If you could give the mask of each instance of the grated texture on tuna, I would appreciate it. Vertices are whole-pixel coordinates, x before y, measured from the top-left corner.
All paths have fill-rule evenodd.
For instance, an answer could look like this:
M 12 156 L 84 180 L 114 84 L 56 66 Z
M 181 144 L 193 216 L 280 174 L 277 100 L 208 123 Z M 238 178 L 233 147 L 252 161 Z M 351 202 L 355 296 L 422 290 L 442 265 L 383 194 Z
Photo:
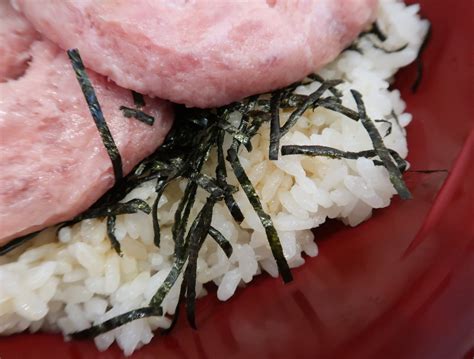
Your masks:
M 8 0 L 0 0 L 0 83 L 10 79 L 14 79 L 23 74 L 27 66 L 27 62 L 30 58 L 29 49 L 31 45 L 39 36 L 30 23 L 25 19 L 23 15 L 13 9 Z

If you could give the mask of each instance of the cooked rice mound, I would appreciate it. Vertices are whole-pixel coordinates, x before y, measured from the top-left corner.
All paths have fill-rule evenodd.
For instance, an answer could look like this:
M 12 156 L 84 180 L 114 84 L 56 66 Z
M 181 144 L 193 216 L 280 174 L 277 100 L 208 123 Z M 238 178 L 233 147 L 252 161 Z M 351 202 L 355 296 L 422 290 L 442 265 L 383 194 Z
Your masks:
M 184 179 L 167 189 L 159 204 L 159 215 L 162 234 L 160 249 L 153 244 L 152 217 L 143 213 L 117 216 L 116 234 L 125 255 L 121 258 L 113 250 L 107 237 L 105 220 L 86 220 L 71 227 L 64 228 L 56 235 L 55 229 L 46 230 L 28 245 L 0 258 L 0 333 L 4 335 L 25 331 L 53 331 L 67 334 L 84 329 L 132 309 L 146 306 L 169 272 L 173 261 L 174 246 L 171 234 L 173 216 L 186 183 Z M 331 218 L 341 219 L 347 225 L 354 226 L 369 218 L 373 209 L 387 207 L 395 192 L 385 168 L 367 159 L 343 160 L 302 156 L 281 156 L 277 162 L 268 160 L 269 128 L 267 123 L 252 140 L 253 151 L 249 153 L 243 148 L 240 152 L 240 159 L 259 195 L 265 210 L 270 214 L 279 233 L 285 256 L 291 268 L 305 263 L 304 254 L 314 258 L 318 253 L 312 230 Z M 355 110 L 355 104 L 349 89 L 357 89 L 363 95 L 368 114 L 372 119 L 384 119 L 392 123 L 392 133 L 384 138 L 385 144 L 405 158 L 407 154 L 405 126 L 412 120 L 398 91 L 388 88 L 396 71 L 414 60 L 428 27 L 418 16 L 419 5 L 406 6 L 402 1 L 382 0 L 377 22 L 388 38 L 384 43 L 385 48 L 396 49 L 409 44 L 402 52 L 386 53 L 374 47 L 368 39 L 362 39 L 358 45 L 364 54 L 347 50 L 319 73 L 323 78 L 346 80 L 338 88 L 344 92 L 343 104 Z M 263 271 L 276 278 L 278 271 L 262 226 L 242 190 L 235 196 L 246 218 L 241 225 L 236 224 L 223 203 L 215 205 L 212 223 L 233 245 L 234 251 L 230 260 L 212 239 L 207 238 L 199 254 L 196 289 L 197 297 L 207 295 L 202 285 L 212 281 L 218 286 L 217 295 L 223 302 Z M 347 151 L 360 151 L 373 148 L 370 138 L 361 123 L 319 107 L 315 112 L 307 111 L 289 133 L 281 139 L 281 144 L 324 145 Z M 98 348 L 103 351 L 116 341 L 127 355 L 151 340 L 155 329 L 169 327 L 170 319 L 164 316 L 138 320 L 95 338 Z M 152 180 L 133 190 L 123 201 L 139 197 L 151 205 L 156 195 Z M 164 300 L 163 309 L 168 314 L 173 314 L 178 299 L 179 281 Z M 318 84 L 298 87 L 299 94 L 310 94 Z M 388 128 L 387 122 L 376 122 L 379 132 L 384 135 Z M 204 204 L 206 193 L 198 192 L 197 204 Z M 207 165 L 214 167 L 217 155 L 213 153 Z M 282 124 L 290 114 L 281 112 Z M 229 182 L 238 182 L 229 174 Z

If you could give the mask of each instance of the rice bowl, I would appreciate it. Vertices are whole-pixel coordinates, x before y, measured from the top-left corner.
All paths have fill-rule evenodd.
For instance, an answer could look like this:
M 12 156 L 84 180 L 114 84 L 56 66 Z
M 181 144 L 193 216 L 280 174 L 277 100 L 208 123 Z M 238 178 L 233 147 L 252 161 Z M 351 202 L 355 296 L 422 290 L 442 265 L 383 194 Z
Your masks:
M 25 293 L 2 300 L 9 316 L 5 333 L 25 330 L 62 330 L 65 334 L 81 329 L 115 314 L 140 305 L 163 279 L 170 264 L 171 244 L 165 235 L 159 252 L 151 247 L 150 218 L 137 213 L 117 220 L 117 232 L 126 256 L 121 260 L 111 251 L 109 243 L 105 239 L 105 223 L 97 220 L 88 221 L 60 231 L 58 244 L 55 240 L 53 231 L 42 234 L 35 244 L 21 255 L 12 253 L 3 261 L 2 270 L 10 278 L 15 275 Z M 291 161 L 284 158 L 271 164 L 266 156 L 268 128 L 262 128 L 261 136 L 254 138 L 254 150 L 249 155 L 244 151 L 240 152 L 241 159 L 267 209 L 272 215 L 281 236 L 286 258 L 293 268 L 304 262 L 301 252 L 314 257 L 318 252 L 310 229 L 319 225 L 328 217 L 343 219 L 347 224 L 356 225 L 370 216 L 371 209 L 387 206 L 394 192 L 383 169 L 363 159 L 354 161 L 319 159 L 309 163 L 303 158 L 291 157 Z M 263 271 L 275 276 L 276 267 L 262 234 L 262 230 L 243 197 L 238 199 L 246 213 L 246 220 L 240 229 L 226 215 L 225 209 L 216 214 L 214 226 L 231 238 L 236 250 L 229 261 L 212 241 L 206 242 L 200 254 L 197 294 L 205 295 L 202 284 L 212 281 L 219 286 L 217 294 L 220 300 L 228 299 L 238 286 L 248 282 L 257 274 Z M 388 117 L 393 107 L 402 127 L 406 126 L 410 120 L 396 91 L 388 92 L 389 80 L 397 68 L 413 61 L 427 25 L 419 22 L 410 11 L 402 9 L 399 3 L 398 10 L 410 20 L 419 35 L 417 41 L 401 37 L 393 40 L 394 45 L 402 45 L 404 41 L 410 41 L 410 47 L 394 56 L 368 51 L 370 59 L 348 51 L 320 73 L 325 78 L 344 78 L 345 100 L 350 107 L 349 88 L 354 87 L 363 93 L 370 115 L 374 117 Z M 300 121 L 297 128 L 285 140 L 289 143 L 324 143 L 350 151 L 363 150 L 370 146 L 366 133 L 359 132 L 354 123 L 324 110 L 306 113 L 306 121 Z M 127 354 L 151 339 L 151 329 L 169 326 L 167 318 L 154 318 L 135 322 L 97 338 L 99 348 L 105 348 L 115 339 Z M 407 151 L 403 129 L 393 126 L 393 132 L 385 138 L 387 145 L 406 157 Z M 160 205 L 160 216 L 164 229 L 172 220 L 173 207 L 177 200 L 171 195 L 166 195 Z M 150 200 L 151 183 L 135 190 L 132 197 Z M 393 7 L 384 14 L 389 19 L 396 15 L 397 6 L 391 2 L 384 2 L 386 7 Z M 170 293 L 167 303 L 171 314 L 177 293 Z M 26 303 L 32 310 L 22 311 Z M 31 270 L 39 276 L 31 279 Z M 300 88 L 301 94 L 312 89 Z M 36 283 L 49 284 L 42 288 Z M 179 193 L 180 185 L 173 192 Z M 312 201 L 305 201 L 310 194 Z

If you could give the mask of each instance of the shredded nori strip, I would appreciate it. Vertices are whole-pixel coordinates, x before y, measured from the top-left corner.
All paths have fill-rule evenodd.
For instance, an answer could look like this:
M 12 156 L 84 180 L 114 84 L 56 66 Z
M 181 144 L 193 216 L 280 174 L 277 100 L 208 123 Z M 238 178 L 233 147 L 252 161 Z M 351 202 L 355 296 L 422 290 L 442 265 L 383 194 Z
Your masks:
M 187 227 L 190 214 L 191 210 L 194 205 L 196 195 L 198 186 L 195 182 L 189 181 L 185 190 L 184 196 L 181 201 L 175 214 L 174 221 L 172 228 L 173 239 L 177 248 L 175 256 L 178 256 L 178 250 L 183 247 L 183 243 L 184 239 L 185 231 Z
M 390 153 L 383 143 L 383 140 L 372 120 L 367 116 L 364 104 L 362 100 L 362 96 L 357 90 L 351 90 L 351 93 L 357 105 L 360 118 L 360 120 L 368 133 L 377 154 L 380 158 L 387 170 L 388 170 L 390 179 L 399 196 L 403 199 L 411 199 L 412 195 L 406 186 L 403 180 L 402 175 L 398 167 L 393 162 L 390 156 Z
M 241 186 L 255 211 L 256 211 L 264 228 L 274 257 L 277 263 L 280 275 L 285 283 L 292 281 L 292 275 L 283 253 L 282 245 L 279 240 L 278 234 L 269 215 L 264 211 L 257 194 L 241 164 L 235 149 L 231 147 L 228 151 L 228 159 Z
M 78 81 L 87 103 L 88 107 L 96 125 L 104 145 L 112 162 L 115 179 L 116 184 L 122 179 L 123 175 L 121 156 L 109 129 L 105 120 L 98 100 L 93 87 L 90 81 L 79 53 L 78 49 L 71 49 L 67 51 L 67 53 L 70 59 Z
M 407 48 L 409 44 L 407 43 L 397 48 L 393 49 L 388 49 L 376 43 L 375 39 L 368 35 L 375 35 L 376 39 L 382 43 L 386 41 L 387 37 L 382 31 L 376 22 L 374 22 L 370 30 L 362 32 L 359 36 L 357 40 L 347 47 L 344 51 L 355 51 L 363 55 L 363 52 L 359 46 L 359 43 L 362 38 L 365 38 L 370 41 L 373 47 L 388 54 L 404 51 Z
M 238 141 L 249 149 L 248 144 L 249 146 L 250 140 L 249 136 L 244 133 L 243 133 L 236 128 L 225 121 L 218 121 L 218 126 L 223 129 L 230 134 L 231 134 L 234 139 L 238 140 Z
M 417 71 L 415 80 L 411 87 L 411 91 L 414 93 L 417 91 L 421 83 L 423 76 L 423 60 L 422 56 L 426 49 L 428 45 L 432 35 L 432 27 L 431 23 L 430 23 L 426 34 L 419 50 L 415 62 L 416 60 Z
M 10 252 L 28 242 L 35 237 L 40 233 L 40 231 L 36 231 L 36 232 L 31 233 L 14 239 L 2 246 L 0 246 L 0 256 L 2 256 Z
M 329 84 L 329 91 L 337 98 L 342 98 L 343 94 L 337 87 L 338 84 L 339 86 L 339 83 L 332 83 L 334 84 Z M 311 74 L 307 76 L 309 79 L 322 83 L 326 82 L 326 80 L 319 75 L 317 74 Z
M 343 82 L 340 80 L 331 80 L 326 82 L 323 82 L 319 88 L 307 97 L 303 104 L 294 111 L 290 116 L 290 117 L 281 129 L 280 133 L 282 137 L 283 136 L 288 133 L 289 130 L 295 125 L 297 121 L 306 110 L 311 106 L 315 104 L 324 93 L 327 90 L 331 87 L 336 86 Z
M 124 106 L 120 106 L 119 110 L 120 109 L 125 117 L 128 118 L 134 118 L 150 126 L 154 124 L 155 119 L 153 116 L 149 115 L 142 111 L 138 109 L 134 109 Z
M 152 208 L 152 219 L 154 234 L 154 243 L 156 247 L 160 247 L 160 240 L 161 236 L 160 233 L 160 227 L 158 217 L 158 206 L 166 185 L 166 179 L 158 179 L 155 187 L 156 197 L 153 203 Z
M 121 248 L 120 242 L 117 239 L 115 235 L 116 216 L 112 215 L 107 217 L 107 231 L 108 237 L 111 242 L 112 246 L 119 256 L 123 255 Z
M 344 151 L 330 147 L 317 145 L 288 145 L 282 146 L 281 151 L 282 155 L 294 155 L 319 156 L 328 157 L 334 159 L 346 159 L 355 160 L 359 158 L 372 158 L 378 156 L 377 152 L 374 150 L 368 150 L 356 152 Z M 398 167 L 401 172 L 405 171 L 407 166 L 406 161 L 401 158 L 396 151 L 389 150 L 390 154 L 396 162 Z M 377 165 L 384 165 L 383 162 L 376 160 L 372 161 Z
M 161 335 L 166 335 L 170 333 L 173 330 L 176 325 L 179 318 L 180 312 L 180 303 L 184 302 L 186 291 L 186 278 L 183 278 L 183 280 L 181 284 L 178 302 L 176 306 L 174 314 L 172 318 L 172 321 L 169 327 L 161 331 Z
M 278 155 L 280 144 L 280 115 L 279 117 L 282 92 L 280 91 L 276 91 L 272 94 L 270 103 L 271 111 L 270 139 L 269 154 L 269 160 L 278 160 Z
M 217 136 L 217 158 L 218 162 L 216 168 L 216 176 L 217 182 L 220 187 L 224 187 L 227 183 L 226 179 L 227 175 L 223 150 L 224 134 L 220 132 Z M 239 224 L 244 220 L 244 216 L 240 208 L 236 202 L 232 194 L 226 191 L 224 195 L 225 202 L 228 209 L 234 220 Z
M 133 101 L 136 107 L 139 109 L 146 106 L 145 100 L 142 94 L 139 93 L 132 90 L 131 92 L 132 94 Z
M 215 228 L 211 226 L 210 226 L 209 230 L 209 234 L 216 242 L 221 248 L 224 252 L 229 259 L 233 253 L 233 249 L 231 243 Z
M 162 311 L 161 304 L 164 299 L 176 282 L 183 269 L 186 262 L 192 252 L 197 250 L 198 252 L 209 230 L 212 211 L 215 201 L 211 196 L 203 207 L 198 215 L 194 220 L 184 242 L 176 243 L 175 257 L 176 257 L 172 267 L 167 277 L 150 302 L 150 306 L 157 308 L 159 315 L 162 315 Z M 196 271 L 185 276 L 184 280 L 187 282 L 194 279 L 195 282 Z M 191 306 L 189 310 L 193 310 L 193 305 L 189 303 Z
M 377 22 L 374 22 L 371 28 L 368 32 L 362 34 L 366 34 L 369 33 L 373 34 L 382 42 L 386 41 L 387 40 L 387 36 L 383 33 L 379 26 Z
M 356 41 L 348 46 L 343 50 L 344 52 L 347 51 L 353 51 L 358 53 L 362 55 L 363 53 L 362 49 L 360 48 L 358 43 Z
M 374 122 L 380 123 L 384 123 L 388 125 L 388 127 L 384 136 L 385 137 L 389 136 L 391 134 L 392 130 L 392 123 L 390 121 L 386 120 L 375 120 Z
M 188 251 L 189 249 L 188 264 L 184 276 L 186 283 L 186 302 L 187 318 L 192 328 L 196 329 L 195 314 L 195 308 L 196 294 L 195 290 L 196 286 L 197 266 L 197 260 L 199 251 L 202 246 L 211 226 L 212 212 L 216 199 L 211 195 L 207 200 L 200 213 L 198 216 L 199 219 L 195 230 L 190 238 Z
M 187 258 L 183 258 L 179 257 L 181 258 L 176 258 L 174 262 L 170 272 L 166 278 L 164 282 L 160 287 L 150 302 L 150 306 L 157 308 L 158 315 L 162 315 L 163 313 L 161 306 L 161 304 L 166 296 L 169 292 L 177 280 L 182 271 L 185 264 Z
M 125 214 L 130 214 L 135 213 L 139 211 L 149 214 L 151 211 L 151 209 L 147 202 L 140 199 L 133 199 L 124 203 L 118 202 L 105 207 L 93 208 L 74 218 L 74 219 L 65 223 L 68 225 L 73 224 L 81 221 L 85 219 L 89 219 L 101 217 L 114 216 Z
M 391 113 L 390 117 L 394 119 L 396 124 L 397 125 L 399 129 L 403 131 L 403 127 L 401 125 L 398 117 L 394 110 L 392 110 Z
M 87 329 L 70 334 L 71 337 L 75 339 L 86 339 L 91 338 L 110 331 L 126 324 L 132 321 L 148 317 L 157 316 L 161 315 L 156 312 L 156 308 L 150 306 L 146 307 L 132 310 L 105 321 L 101 324 L 95 325 Z
M 359 117 L 358 113 L 342 105 L 338 102 L 330 98 L 323 98 L 325 99 L 321 99 L 316 103 L 320 106 L 333 111 L 341 114 L 355 121 L 359 121 Z
M 404 50 L 408 47 L 409 44 L 407 43 L 397 48 L 393 49 L 387 49 L 381 46 L 374 44 L 373 43 L 373 47 L 384 52 L 384 53 L 389 54 L 403 51 Z
M 434 170 L 408 170 L 405 172 L 416 173 L 426 174 L 443 173 L 448 173 L 450 172 L 446 169 L 442 169 L 438 170 L 436 169 Z
M 215 180 L 211 177 L 205 174 L 201 173 L 193 173 L 189 178 L 210 194 L 215 198 L 217 199 L 218 198 L 223 197 L 225 191 L 221 188 L 218 185 Z

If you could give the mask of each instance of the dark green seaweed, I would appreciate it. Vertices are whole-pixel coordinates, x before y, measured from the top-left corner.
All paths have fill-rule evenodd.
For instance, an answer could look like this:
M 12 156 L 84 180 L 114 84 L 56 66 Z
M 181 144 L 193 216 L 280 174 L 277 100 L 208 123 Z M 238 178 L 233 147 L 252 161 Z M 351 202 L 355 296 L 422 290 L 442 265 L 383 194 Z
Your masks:
M 243 133 L 236 128 L 225 121 L 218 121 L 218 126 L 223 129 L 227 132 L 232 135 L 233 138 L 237 140 L 242 144 L 247 147 L 248 146 L 250 142 L 250 138 L 247 134 Z
M 449 170 L 445 169 L 440 169 L 422 170 L 413 170 L 409 169 L 411 170 L 406 170 L 406 172 L 412 173 L 427 174 L 444 173 L 449 173 Z
M 388 49 L 376 42 L 384 43 L 387 39 L 387 37 L 382 31 L 376 22 L 375 22 L 369 30 L 362 32 L 359 36 L 357 40 L 347 47 L 344 51 L 355 51 L 363 55 L 363 52 L 359 46 L 359 43 L 362 38 L 365 38 L 371 42 L 373 47 L 388 54 L 404 51 L 408 47 L 408 43 L 394 49 Z M 375 39 L 373 36 L 370 35 L 375 35 Z
M 337 98 L 342 98 L 343 94 L 337 87 L 338 84 L 339 86 L 339 83 L 334 83 L 332 84 L 333 85 L 329 84 L 329 91 Z M 317 74 L 311 74 L 307 76 L 310 79 L 317 82 L 322 83 L 326 82 L 324 78 Z
M 145 100 L 142 94 L 139 93 L 132 90 L 131 92 L 132 94 L 133 101 L 136 107 L 139 109 L 146 106 Z
M 321 99 L 316 103 L 320 106 L 332 111 L 337 112 L 355 121 L 359 121 L 359 117 L 358 113 L 342 105 L 338 102 L 331 98 L 323 98 L 325 99 Z
M 373 44 L 373 47 L 384 52 L 385 53 L 389 54 L 403 51 L 404 50 L 408 47 L 409 44 L 408 43 L 394 49 L 387 49 L 379 45 L 375 44 Z
M 216 168 L 216 176 L 217 182 L 220 187 L 224 187 L 227 183 L 226 179 L 227 177 L 227 173 L 225 164 L 225 160 L 223 150 L 224 134 L 220 132 L 217 136 L 217 158 L 218 162 Z M 245 219 L 240 208 L 236 202 L 232 194 L 226 191 L 224 197 L 226 205 L 234 220 L 239 224 Z
M 198 187 L 196 183 L 190 181 L 187 185 L 182 199 L 175 214 L 174 221 L 172 228 L 173 239 L 177 247 L 177 251 L 182 248 L 186 229 L 188 224 L 188 221 L 192 207 L 194 206 L 195 198 Z M 176 253 L 176 257 L 178 253 Z
M 362 35 L 370 34 L 374 34 L 381 42 L 383 42 L 387 40 L 387 37 L 380 28 L 377 22 L 374 22 L 372 25 L 370 30 L 366 32 L 362 33 Z
M 161 239 L 160 231 L 160 227 L 158 217 L 158 205 L 166 186 L 166 179 L 157 179 L 157 183 L 155 187 L 156 197 L 153 203 L 152 208 L 152 219 L 154 234 L 154 243 L 156 247 L 160 247 L 160 237 Z
M 198 186 L 202 188 L 210 194 L 215 198 L 220 198 L 224 196 L 225 190 L 220 187 L 218 185 L 216 180 L 208 175 L 201 173 L 194 173 L 190 176 L 190 180 L 195 182 Z
M 179 318 L 180 312 L 180 303 L 183 303 L 185 299 L 187 282 L 186 284 L 186 278 L 183 278 L 183 280 L 180 287 L 180 290 L 178 302 L 176 306 L 174 314 L 172 318 L 172 322 L 168 328 L 164 329 L 159 333 L 162 335 L 166 335 L 170 333 L 174 328 L 176 325 Z
M 187 318 L 192 328 L 196 329 L 195 314 L 195 308 L 196 294 L 195 290 L 196 286 L 197 266 L 197 260 L 199 251 L 207 236 L 211 226 L 212 212 L 215 203 L 217 199 L 212 195 L 210 195 L 198 216 L 198 220 L 196 228 L 192 234 L 188 246 L 188 264 L 184 276 L 186 283 L 186 302 Z
M 403 127 L 401 125 L 399 121 L 399 119 L 397 115 L 393 109 L 391 112 L 391 113 L 390 117 L 394 119 L 396 124 L 399 129 L 403 131 Z
M 344 151 L 330 147 L 317 145 L 305 145 L 301 146 L 297 145 L 287 145 L 282 147 L 281 150 L 282 155 L 294 155 L 319 156 L 328 157 L 334 159 L 348 159 L 355 160 L 359 158 L 373 158 L 379 156 L 375 150 L 368 150 L 356 152 Z M 401 158 L 396 151 L 389 150 L 390 154 L 396 162 L 399 169 L 403 173 L 406 169 L 407 165 L 406 161 Z M 384 165 L 382 161 L 374 160 L 372 161 L 377 165 Z
M 115 230 L 116 216 L 112 215 L 107 217 L 107 231 L 108 237 L 111 242 L 112 246 L 119 256 L 123 255 L 121 248 L 120 242 L 117 239 L 115 235 Z
M 360 118 L 360 120 L 371 138 L 374 148 L 389 173 L 389 177 L 397 192 L 402 199 L 411 199 L 412 195 L 406 186 L 403 180 L 402 175 L 398 167 L 393 162 L 389 151 L 385 146 L 382 138 L 372 120 L 367 116 L 364 104 L 362 100 L 362 96 L 357 90 L 351 90 L 352 95 L 357 105 Z
M 287 262 L 284 256 L 283 251 L 278 234 L 269 215 L 264 211 L 259 198 L 254 188 L 241 164 L 237 154 L 240 146 L 237 140 L 234 140 L 227 152 L 227 159 L 230 164 L 237 179 L 243 190 L 250 202 L 254 210 L 257 214 L 265 230 L 269 244 L 278 266 L 279 272 L 285 284 L 293 279 Z M 248 113 L 249 110 L 253 109 L 256 103 L 257 98 L 250 98 L 243 109 L 240 127 L 240 131 L 249 131 L 251 122 Z M 260 124 L 252 129 L 259 128 L 261 124 Z
M 70 59 L 77 78 L 91 114 L 93 118 L 108 154 L 112 162 L 116 184 L 122 179 L 123 175 L 121 156 L 105 120 L 98 100 L 93 87 L 90 81 L 79 53 L 78 49 L 71 49 L 67 51 L 67 53 Z
M 270 216 L 264 211 L 257 194 L 242 166 L 238 158 L 236 150 L 231 147 L 228 151 L 228 159 L 241 186 L 252 206 L 257 213 L 264 228 L 274 257 L 277 263 L 278 268 L 284 282 L 286 283 L 292 281 L 292 275 L 283 253 L 283 249 L 279 240 L 278 234 L 273 224 Z
M 142 111 L 138 109 L 135 109 L 124 106 L 120 106 L 119 110 L 120 109 L 125 117 L 128 118 L 134 118 L 150 126 L 154 124 L 155 119 L 153 116 L 149 115 Z
M 110 319 L 102 323 L 91 327 L 87 329 L 70 334 L 71 337 L 75 339 L 86 339 L 97 336 L 110 331 L 126 324 L 132 321 L 148 317 L 157 316 L 162 315 L 156 312 L 156 308 L 149 306 L 143 308 L 135 309 L 127 312 Z
M 76 217 L 72 220 L 65 223 L 68 225 L 74 224 L 86 219 L 90 219 L 102 217 L 122 215 L 123 214 L 130 214 L 135 213 L 139 211 L 149 214 L 151 210 L 150 206 L 144 201 L 140 199 L 132 199 L 127 202 L 123 203 L 119 202 L 117 203 L 113 203 L 105 207 L 93 208 Z
M 338 84 L 342 83 L 342 80 L 329 80 L 331 81 L 326 81 L 322 83 L 318 89 L 308 96 L 306 100 L 290 115 L 290 117 L 281 129 L 280 133 L 282 137 L 283 136 L 288 133 L 289 130 L 295 125 L 297 121 L 305 111 L 317 102 L 324 93 L 327 90 L 331 87 L 337 86 Z
M 362 55 L 363 53 L 362 49 L 360 48 L 358 43 L 356 41 L 348 46 L 343 50 L 344 52 L 347 51 L 353 51 L 358 53 Z
M 384 136 L 385 137 L 389 136 L 391 134 L 392 130 L 392 123 L 390 121 L 381 119 L 379 120 L 374 120 L 374 122 L 380 123 L 384 123 L 388 125 L 388 127 Z
M 282 91 L 277 91 L 272 94 L 270 103 L 271 113 L 270 137 L 269 156 L 269 160 L 278 160 L 278 156 L 280 144 L 280 115 L 279 117 L 280 110 L 280 106 L 282 95 Z
M 0 256 L 2 256 L 19 247 L 28 242 L 39 234 L 42 231 L 37 231 L 32 233 L 31 233 L 14 239 L 2 246 L 0 246 Z
M 215 228 L 211 226 L 210 226 L 209 230 L 209 234 L 216 242 L 221 248 L 224 252 L 229 259 L 233 253 L 233 249 L 231 243 Z
M 428 30 L 424 38 L 421 46 L 419 50 L 415 61 L 416 61 L 417 70 L 416 77 L 411 87 L 411 90 L 414 94 L 418 89 L 421 83 L 423 76 L 423 67 L 424 67 L 423 63 L 423 59 L 422 57 L 428 45 L 432 35 L 432 26 L 430 22 L 428 29 Z

